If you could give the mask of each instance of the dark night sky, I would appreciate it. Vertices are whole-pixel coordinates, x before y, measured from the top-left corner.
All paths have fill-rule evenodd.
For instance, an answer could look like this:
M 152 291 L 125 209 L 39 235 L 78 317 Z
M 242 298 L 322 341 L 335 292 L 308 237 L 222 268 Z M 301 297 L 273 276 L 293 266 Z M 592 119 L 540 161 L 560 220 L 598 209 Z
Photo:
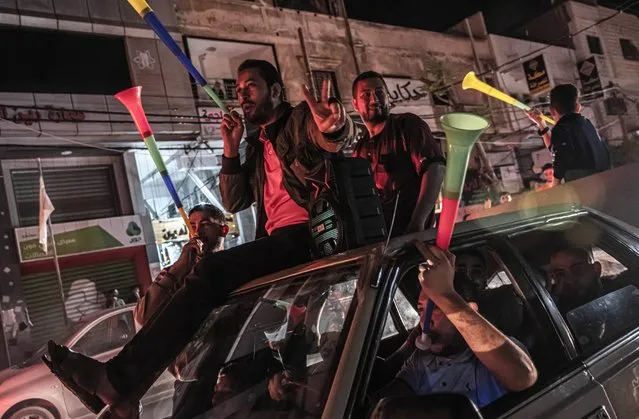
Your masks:
M 428 29 L 436 31 L 443 31 L 468 16 L 479 10 L 483 11 L 490 33 L 508 34 L 510 28 L 516 27 L 548 10 L 552 4 L 552 0 L 446 0 L 442 1 L 428 0 L 345 0 L 348 13 L 351 18 L 390 24 L 400 26 Z M 626 0 L 605 0 L 598 3 L 613 6 L 627 2 Z M 635 5 L 634 11 L 639 13 L 639 6 Z

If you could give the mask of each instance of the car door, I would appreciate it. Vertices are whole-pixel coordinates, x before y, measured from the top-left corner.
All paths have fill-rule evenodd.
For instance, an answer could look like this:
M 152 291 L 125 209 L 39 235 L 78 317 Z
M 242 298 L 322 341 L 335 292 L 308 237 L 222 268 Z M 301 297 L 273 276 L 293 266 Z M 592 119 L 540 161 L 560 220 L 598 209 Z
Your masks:
M 602 234 L 594 252 L 602 267 L 602 277 L 613 277 L 612 281 L 623 281 L 620 288 L 603 297 L 588 303 L 578 310 L 583 318 L 569 317 L 568 321 L 578 340 L 587 323 L 601 321 L 605 322 L 605 329 L 601 339 L 589 341 L 580 346 L 579 351 L 585 363 L 595 380 L 602 384 L 611 402 L 617 417 L 630 418 L 639 416 L 639 291 L 638 287 L 639 281 L 639 231 L 626 225 L 623 230 L 600 219 L 593 218 L 593 224 L 607 234 Z
M 552 253 L 565 241 L 573 244 L 601 239 L 605 232 L 595 229 L 584 214 L 576 214 L 568 217 L 554 218 L 550 217 L 540 222 L 533 223 L 507 235 L 507 239 L 496 245 L 501 257 L 505 262 L 512 280 L 520 288 L 536 318 L 541 320 L 545 334 L 557 336 L 562 347 L 549 347 L 547 352 L 548 362 L 541 362 L 537 365 L 540 376 L 537 384 L 531 389 L 521 394 L 507 396 L 506 399 L 517 400 L 516 404 L 502 404 L 502 410 L 485 409 L 493 416 L 501 417 L 530 418 L 536 417 L 551 418 L 617 418 L 610 399 L 602 384 L 584 362 L 579 349 L 579 345 L 565 318 L 560 312 L 551 294 L 546 286 L 548 278 L 545 273 Z

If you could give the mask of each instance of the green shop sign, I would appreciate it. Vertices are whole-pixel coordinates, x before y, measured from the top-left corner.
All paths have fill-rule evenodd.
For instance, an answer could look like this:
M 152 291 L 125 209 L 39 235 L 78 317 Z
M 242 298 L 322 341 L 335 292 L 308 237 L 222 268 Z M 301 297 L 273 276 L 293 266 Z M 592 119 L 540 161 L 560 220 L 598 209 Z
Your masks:
M 56 224 L 52 225 L 57 251 L 59 257 L 125 247 L 144 245 L 145 242 L 139 215 L 112 218 Z M 44 253 L 38 241 L 38 226 L 16 229 L 16 236 L 19 249 L 21 263 L 53 257 L 52 244 L 52 238 L 49 236 L 48 254 Z

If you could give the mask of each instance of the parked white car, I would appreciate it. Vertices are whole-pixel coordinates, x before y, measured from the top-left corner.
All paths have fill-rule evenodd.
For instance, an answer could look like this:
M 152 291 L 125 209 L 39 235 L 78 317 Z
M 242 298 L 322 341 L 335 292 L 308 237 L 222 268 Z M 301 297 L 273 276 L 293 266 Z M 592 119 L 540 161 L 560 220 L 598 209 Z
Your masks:
M 22 363 L 0 371 L 0 419 L 66 419 L 87 418 L 94 417 L 73 394 L 69 392 L 49 370 L 40 359 L 46 348 L 42 348 L 29 359 Z M 133 316 L 134 304 L 123 307 L 101 311 L 92 315 L 70 327 L 66 334 L 55 340 L 76 351 L 95 358 L 101 361 L 105 361 L 116 355 L 121 349 L 137 332 Z M 162 418 L 171 416 L 174 378 L 165 371 L 142 399 L 144 418 Z

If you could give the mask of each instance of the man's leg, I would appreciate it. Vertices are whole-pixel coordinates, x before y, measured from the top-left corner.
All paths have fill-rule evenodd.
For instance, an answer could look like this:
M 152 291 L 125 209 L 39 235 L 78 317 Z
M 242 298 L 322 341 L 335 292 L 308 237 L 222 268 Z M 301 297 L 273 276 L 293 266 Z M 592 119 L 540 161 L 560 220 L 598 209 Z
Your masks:
M 118 355 L 107 363 L 107 375 L 111 384 L 121 396 L 138 398 L 144 393 L 167 366 L 189 342 L 211 310 L 222 303 L 230 292 L 253 279 L 306 262 L 310 260 L 308 226 L 301 225 L 275 235 L 224 251 L 205 256 L 186 280 L 185 286 L 178 291 L 166 307 L 124 347 Z
M 122 350 L 117 356 L 106 363 L 106 373 L 109 383 L 122 399 L 138 400 L 162 372 L 189 342 L 211 310 L 223 303 L 230 292 L 253 279 L 310 261 L 308 226 L 300 225 L 277 234 L 224 251 L 206 255 L 195 268 L 192 274 L 187 278 L 185 286 L 177 292 L 168 304 L 154 315 L 151 319 Z

